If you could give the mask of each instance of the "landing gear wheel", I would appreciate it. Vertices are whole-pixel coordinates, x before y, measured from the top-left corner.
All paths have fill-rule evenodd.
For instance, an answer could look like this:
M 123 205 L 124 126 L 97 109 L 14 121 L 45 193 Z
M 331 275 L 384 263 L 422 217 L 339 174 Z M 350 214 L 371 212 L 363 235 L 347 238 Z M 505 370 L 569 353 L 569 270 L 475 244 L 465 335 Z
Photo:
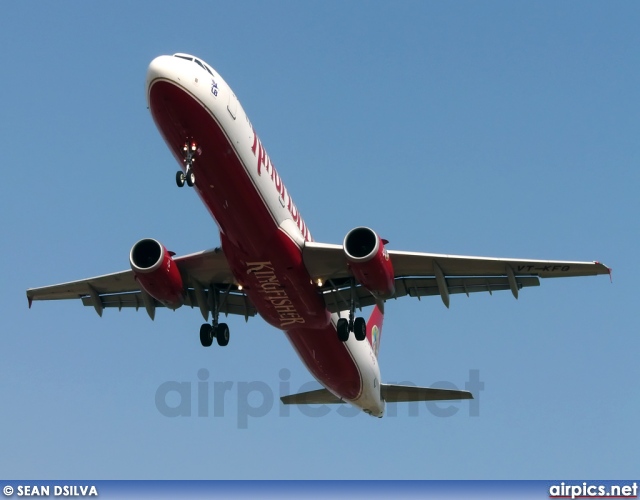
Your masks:
M 366 337 L 366 323 L 363 317 L 357 317 L 354 322 L 354 334 L 355 338 L 359 341 L 363 341 Z
M 208 347 L 212 345 L 213 339 L 213 328 L 210 324 L 206 323 L 201 325 L 200 332 L 200 340 L 203 347 Z
M 346 342 L 349 337 L 349 321 L 345 318 L 340 318 L 338 321 L 336 326 L 337 330 L 338 339 L 342 342 Z
M 176 174 L 176 183 L 178 187 L 183 187 L 185 182 L 185 174 L 181 171 L 177 171 Z
M 186 176 L 186 180 L 187 184 L 189 187 L 193 187 L 195 184 L 195 174 L 191 171 L 189 171 Z
M 230 335 L 228 326 L 224 322 L 217 325 L 215 330 L 217 342 L 219 346 L 225 346 L 229 343 Z

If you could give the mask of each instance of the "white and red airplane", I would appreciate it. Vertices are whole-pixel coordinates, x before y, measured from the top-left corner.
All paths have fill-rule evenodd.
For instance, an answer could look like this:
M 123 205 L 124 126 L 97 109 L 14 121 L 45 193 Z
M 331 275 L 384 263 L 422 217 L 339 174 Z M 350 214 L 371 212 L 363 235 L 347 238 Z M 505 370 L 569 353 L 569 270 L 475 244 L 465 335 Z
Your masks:
M 609 268 L 597 262 L 539 261 L 402 252 L 385 249 L 386 241 L 368 227 L 357 227 L 347 234 L 342 245 L 316 243 L 236 96 L 219 74 L 205 62 L 186 53 L 154 58 L 148 69 L 146 85 L 148 105 L 157 127 L 181 168 L 176 175 L 177 186 L 189 185 L 196 191 L 219 227 L 221 247 L 177 258 L 154 238 L 137 241 L 130 251 L 130 270 L 62 284 L 26 290 L 30 307 L 33 300 L 78 299 L 101 315 L 105 307 L 144 307 L 153 320 L 157 307 L 179 308 L 183 305 L 199 308 L 206 322 L 200 328 L 200 343 L 207 348 L 215 339 L 221 347 L 229 342 L 229 326 L 219 321 L 220 314 L 259 315 L 276 328 L 283 330 L 306 367 L 325 389 L 282 397 L 283 404 L 315 404 L 348 402 L 373 416 L 382 417 L 386 402 L 461 399 L 473 398 L 470 392 L 383 384 L 377 359 L 381 336 L 385 300 L 392 298 L 439 295 L 448 308 L 450 294 L 508 290 L 517 298 L 519 288 L 539 285 L 539 278 L 610 274 Z M 368 320 L 356 316 L 357 308 L 375 306 Z

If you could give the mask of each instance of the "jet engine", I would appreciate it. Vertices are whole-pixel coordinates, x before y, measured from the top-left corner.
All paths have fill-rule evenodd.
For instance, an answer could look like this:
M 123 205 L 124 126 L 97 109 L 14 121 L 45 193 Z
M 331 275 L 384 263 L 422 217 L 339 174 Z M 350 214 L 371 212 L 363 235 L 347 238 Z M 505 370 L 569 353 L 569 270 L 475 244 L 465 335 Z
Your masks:
M 184 290 L 182 277 L 177 266 L 172 258 L 174 254 L 170 252 L 156 240 L 148 238 L 141 240 L 134 244 L 130 252 L 130 264 L 136 279 L 144 290 L 152 297 L 160 302 L 165 306 L 172 309 L 176 309 L 183 305 L 184 299 Z
M 350 231 L 344 239 L 343 248 L 353 274 L 357 281 L 370 291 L 375 296 L 382 299 L 387 299 L 394 295 L 395 291 L 393 266 L 388 253 L 384 246 L 387 242 L 381 239 L 372 229 L 365 227 L 358 227 Z

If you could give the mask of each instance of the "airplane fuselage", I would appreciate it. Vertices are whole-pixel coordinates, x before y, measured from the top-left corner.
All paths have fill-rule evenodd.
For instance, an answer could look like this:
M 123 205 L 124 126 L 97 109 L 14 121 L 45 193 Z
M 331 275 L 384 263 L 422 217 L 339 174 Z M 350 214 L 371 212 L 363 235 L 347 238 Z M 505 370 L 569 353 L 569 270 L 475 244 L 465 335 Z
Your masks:
M 234 93 L 218 73 L 197 58 L 186 55 L 160 56 L 152 61 L 147 72 L 147 100 L 152 116 L 166 143 L 180 165 L 184 165 L 182 148 L 187 140 L 197 144 L 193 166 L 197 181 L 194 188 L 219 227 L 221 245 L 235 278 L 263 318 L 270 324 L 284 331 L 302 361 L 315 378 L 334 394 L 374 416 L 382 416 L 385 404 L 380 395 L 380 369 L 370 342 L 360 342 L 351 336 L 347 342 L 341 342 L 336 335 L 337 315 L 329 312 L 303 262 L 302 252 L 305 242 L 313 241 L 310 231 Z

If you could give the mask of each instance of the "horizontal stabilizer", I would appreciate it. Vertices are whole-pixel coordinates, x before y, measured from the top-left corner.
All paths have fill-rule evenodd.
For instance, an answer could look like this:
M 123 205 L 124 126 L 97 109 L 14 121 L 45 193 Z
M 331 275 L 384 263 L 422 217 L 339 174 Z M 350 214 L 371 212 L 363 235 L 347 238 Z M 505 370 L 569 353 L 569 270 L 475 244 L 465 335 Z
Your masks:
M 454 390 L 420 387 L 385 384 L 381 384 L 381 391 L 382 399 L 390 403 L 400 402 L 423 401 L 457 400 L 466 399 L 473 399 L 473 395 L 467 391 Z
M 473 395 L 467 391 L 454 390 L 386 384 L 381 384 L 381 393 L 382 399 L 389 403 L 419 401 L 437 401 L 452 400 L 473 399 Z M 280 397 L 283 404 L 340 404 L 345 402 L 326 389 L 321 389 L 312 391 Z
M 300 393 L 281 397 L 282 404 L 340 404 L 345 402 L 326 389 L 321 389 L 312 391 Z

